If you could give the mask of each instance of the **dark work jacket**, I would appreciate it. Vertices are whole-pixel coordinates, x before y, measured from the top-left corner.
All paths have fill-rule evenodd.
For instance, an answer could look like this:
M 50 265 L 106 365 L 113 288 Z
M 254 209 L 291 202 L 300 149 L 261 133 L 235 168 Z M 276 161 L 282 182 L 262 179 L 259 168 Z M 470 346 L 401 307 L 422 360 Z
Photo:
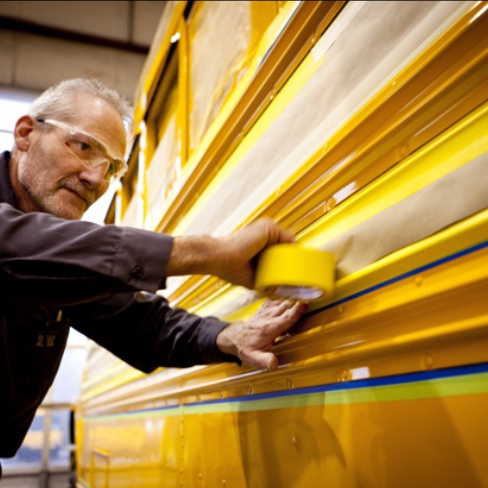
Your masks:
M 170 236 L 137 229 L 114 226 L 101 226 L 89 222 L 64 220 L 41 212 L 24 213 L 19 208 L 8 174 L 9 152 L 0 153 L 0 457 L 12 457 L 20 447 L 37 409 L 54 380 L 65 346 L 69 328 L 73 327 L 133 366 L 147 373 L 160 366 L 184 367 L 199 364 L 238 360 L 234 357 L 222 354 L 216 346 L 216 336 L 228 324 L 215 318 L 200 318 L 181 309 L 170 308 L 167 301 L 154 293 L 164 285 L 165 270 L 173 242 Z

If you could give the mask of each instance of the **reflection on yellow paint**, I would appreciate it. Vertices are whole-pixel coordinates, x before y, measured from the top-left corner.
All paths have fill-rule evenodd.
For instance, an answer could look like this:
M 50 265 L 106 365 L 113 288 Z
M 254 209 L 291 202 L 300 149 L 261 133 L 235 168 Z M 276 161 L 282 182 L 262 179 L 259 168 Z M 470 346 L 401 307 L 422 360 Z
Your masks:
M 164 231 L 224 233 L 266 215 L 295 232 L 300 243 L 316 249 L 333 245 L 338 258 L 346 258 L 363 241 L 358 267 L 345 269 L 338 265 L 333 296 L 310 305 L 306 316 L 273 346 L 281 366 L 273 373 L 228 363 L 182 369 L 162 368 L 146 376 L 95 347 L 91 354 L 79 410 L 78 478 L 85 487 L 291 487 L 455 487 L 488 486 L 488 421 L 485 413 L 488 396 L 488 208 L 484 188 L 488 147 L 488 12 L 483 2 L 234 2 L 231 10 L 210 2 L 176 2 L 167 10 L 164 25 L 140 83 L 136 116 L 152 125 L 141 144 L 146 152 L 163 152 L 155 142 L 167 136 L 182 148 L 161 159 L 175 161 L 181 155 L 178 175 L 161 163 L 161 169 L 175 191 L 144 187 L 145 205 L 152 197 L 165 199 L 148 225 Z M 216 315 L 230 321 L 247 320 L 266 299 L 254 292 L 231 286 L 213 277 L 198 276 L 176 280 L 168 292 L 171 303 L 202 315 Z M 391 240 L 400 244 L 368 260 L 369 251 Z M 457 217 L 457 211 L 474 198 L 477 206 Z M 147 177 L 158 156 L 139 171 Z M 215 45 L 224 42 L 227 49 L 217 58 Z M 394 211 L 407 208 L 408 218 Z

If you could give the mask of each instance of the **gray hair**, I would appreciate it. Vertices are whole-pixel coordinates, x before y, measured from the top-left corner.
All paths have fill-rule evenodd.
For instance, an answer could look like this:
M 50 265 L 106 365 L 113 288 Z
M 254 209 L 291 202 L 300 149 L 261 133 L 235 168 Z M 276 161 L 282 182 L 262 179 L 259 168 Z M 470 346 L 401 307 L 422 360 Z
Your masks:
M 112 105 L 120 115 L 125 128 L 128 141 L 131 138 L 133 121 L 132 108 L 129 102 L 115 90 L 110 88 L 94 78 L 76 78 L 63 81 L 49 88 L 40 95 L 33 103 L 28 110 L 28 114 L 36 118 L 40 118 L 44 119 L 49 118 L 64 120 L 73 118 L 76 114 L 71 111 L 72 101 L 79 94 L 88 94 L 103 99 Z

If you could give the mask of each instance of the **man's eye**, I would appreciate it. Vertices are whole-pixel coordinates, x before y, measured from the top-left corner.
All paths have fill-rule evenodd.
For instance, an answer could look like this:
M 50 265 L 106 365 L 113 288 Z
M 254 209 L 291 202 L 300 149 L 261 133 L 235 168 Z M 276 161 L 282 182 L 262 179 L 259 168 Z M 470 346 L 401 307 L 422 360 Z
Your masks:
M 86 153 L 91 151 L 91 147 L 90 144 L 87 143 L 82 141 L 74 141 L 75 147 L 80 151 Z
M 109 164 L 106 175 L 109 177 L 112 177 L 116 172 L 116 165 L 114 161 L 110 161 Z

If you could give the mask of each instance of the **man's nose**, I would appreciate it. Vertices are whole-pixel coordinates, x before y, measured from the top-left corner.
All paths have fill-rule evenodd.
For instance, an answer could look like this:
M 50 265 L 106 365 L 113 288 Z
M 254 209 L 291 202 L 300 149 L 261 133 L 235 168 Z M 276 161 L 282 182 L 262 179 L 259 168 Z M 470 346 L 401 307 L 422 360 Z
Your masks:
M 101 164 L 94 166 L 90 164 L 84 164 L 82 170 L 79 174 L 79 178 L 86 184 L 88 188 L 94 191 L 99 191 L 105 188 L 109 184 L 105 177 L 106 173 L 106 164 Z

